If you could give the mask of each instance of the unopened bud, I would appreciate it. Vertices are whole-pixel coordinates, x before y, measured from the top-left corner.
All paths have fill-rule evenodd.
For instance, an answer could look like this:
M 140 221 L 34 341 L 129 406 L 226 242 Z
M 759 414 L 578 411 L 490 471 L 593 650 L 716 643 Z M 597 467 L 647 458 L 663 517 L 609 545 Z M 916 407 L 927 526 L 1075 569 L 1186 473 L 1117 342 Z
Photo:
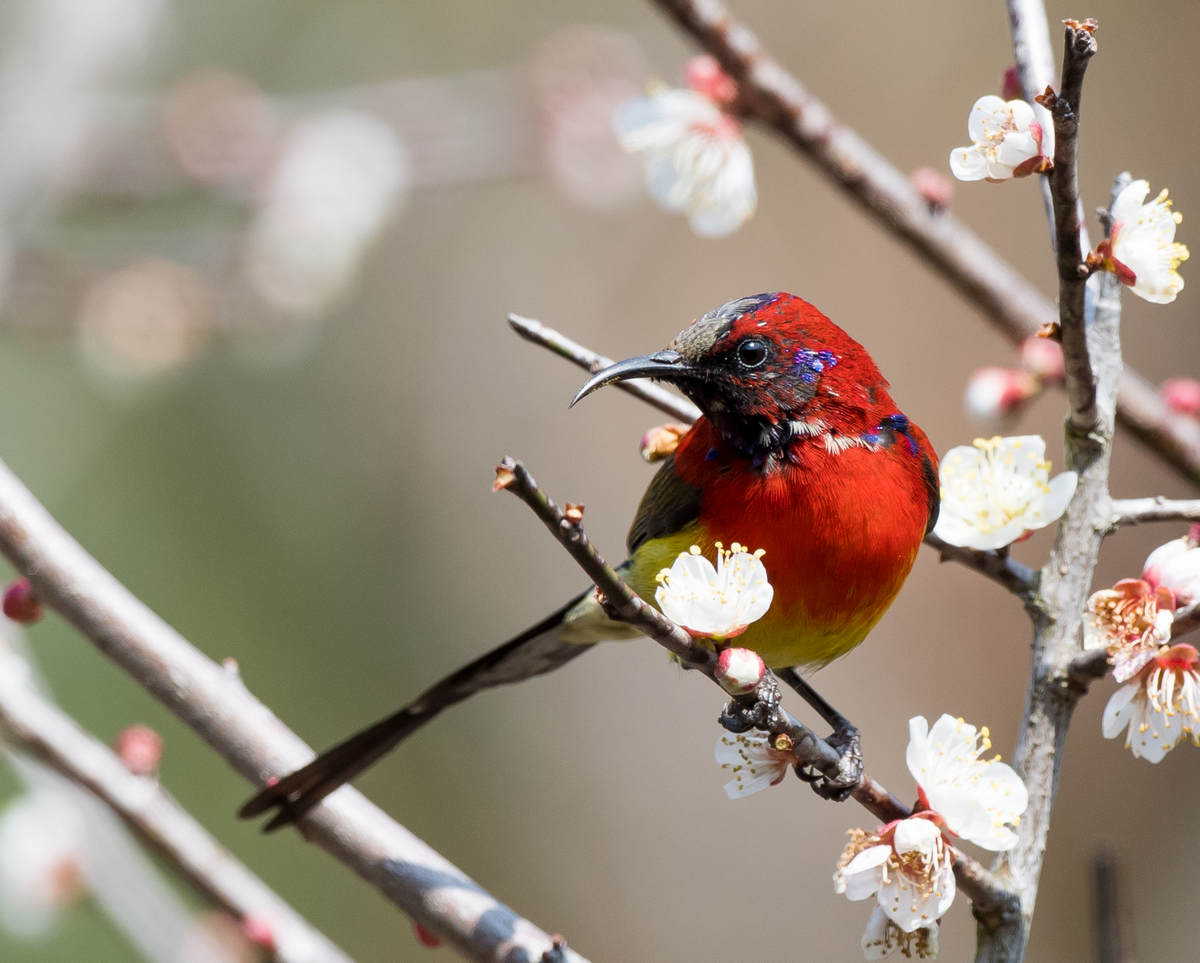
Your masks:
M 977 369 L 969 378 L 964 397 L 965 408 L 970 416 L 985 422 L 994 422 L 1014 413 L 1023 403 L 1037 394 L 1039 390 L 1038 380 L 1028 372 L 992 366 Z
M 5 591 L 2 606 L 4 614 L 10 619 L 21 624 L 30 624 L 39 620 L 42 615 L 42 606 L 27 578 L 22 577 L 10 584 Z
M 948 208 L 952 199 L 954 189 L 951 180 L 940 172 L 930 167 L 919 167 L 910 173 L 909 180 L 913 187 L 927 204 L 931 212 L 938 212 Z
M 515 474 L 507 463 L 503 463 L 495 469 L 495 478 L 493 484 L 493 492 L 498 492 L 510 486 L 515 480 Z
M 689 88 L 708 97 L 720 106 L 729 106 L 737 99 L 738 91 L 737 84 L 723 69 L 714 56 L 703 54 L 692 57 L 687 63 L 684 70 L 685 82 Z
M 1159 390 L 1160 395 L 1169 409 L 1175 412 L 1189 415 L 1194 417 L 1200 415 L 1200 381 L 1184 377 L 1178 377 L 1166 380 L 1160 385 Z
M 243 918 L 242 925 L 242 932 L 250 943 L 273 954 L 277 948 L 273 927 L 269 921 L 262 916 L 250 915 Z
M 1057 383 L 1063 379 L 1065 366 L 1061 343 L 1034 335 L 1023 340 L 1020 347 L 1020 362 L 1023 369 L 1048 383 Z
M 430 948 L 436 948 L 440 946 L 442 942 L 440 938 L 422 924 L 414 921 L 413 926 L 414 936 L 421 945 Z
M 752 650 L 738 647 L 723 649 L 719 656 L 715 676 L 716 680 L 726 692 L 732 695 L 743 695 L 752 692 L 763 679 L 766 669 L 762 658 Z
M 564 513 L 565 517 L 571 522 L 578 525 L 582 522 L 585 506 L 581 504 L 566 503 Z
M 163 746 L 163 739 L 156 731 L 145 725 L 137 724 L 127 727 L 118 734 L 115 746 L 118 757 L 128 770 L 136 775 L 146 776 L 153 775 L 157 770 L 162 756 Z
M 646 462 L 651 463 L 659 461 L 674 453 L 683 435 L 689 430 L 688 426 L 675 423 L 668 423 L 651 428 L 643 435 L 639 447 L 641 455 Z
M 1179 606 L 1184 606 L 1200 599 L 1200 550 L 1186 536 L 1171 541 L 1155 549 L 1147 558 L 1143 567 L 1142 579 L 1153 587 L 1169 589 Z
M 781 752 L 791 752 L 794 748 L 794 741 L 791 736 L 786 733 L 779 733 L 773 737 L 772 745 L 775 750 Z

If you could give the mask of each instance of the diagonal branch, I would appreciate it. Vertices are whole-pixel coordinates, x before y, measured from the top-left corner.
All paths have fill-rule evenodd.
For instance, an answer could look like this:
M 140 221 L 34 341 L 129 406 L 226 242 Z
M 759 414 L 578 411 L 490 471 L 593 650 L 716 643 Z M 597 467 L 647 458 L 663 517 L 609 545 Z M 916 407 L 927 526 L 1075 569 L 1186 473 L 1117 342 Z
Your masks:
M 6 664 L 0 674 L 0 729 L 9 745 L 32 754 L 106 803 L 143 839 L 183 873 L 197 889 L 239 920 L 256 919 L 268 924 L 280 963 L 349 963 L 349 958 L 244 866 L 151 778 L 130 773 L 106 745 L 82 730 L 75 721 L 26 683 L 25 675 Z M 2 662 L 10 663 L 17 657 L 9 655 Z
M 939 274 L 1015 344 L 1057 316 L 1056 307 L 962 222 L 947 212 L 933 213 L 905 176 L 847 126 L 843 124 L 792 75 L 779 64 L 745 26 L 738 22 L 718 0 L 654 0 L 736 79 L 750 114 L 791 144 L 890 232 L 912 247 Z M 1192 482 L 1200 480 L 1200 423 L 1168 411 L 1152 385 L 1137 373 L 1126 370 L 1121 378 L 1118 399 L 1120 423 Z
M 977 550 L 953 545 L 930 533 L 924 538 L 925 543 L 938 552 L 942 561 L 952 560 L 972 568 L 1001 585 L 1019 597 L 1027 606 L 1032 603 L 1037 591 L 1040 577 L 1038 572 L 1012 559 L 1006 552 Z
M 556 330 L 533 319 L 510 313 L 508 317 L 509 324 L 517 334 L 526 340 L 546 348 L 593 374 L 614 363 L 614 359 L 597 353 L 570 339 Z M 700 412 L 690 401 L 645 380 L 615 382 L 616 387 L 644 401 L 679 421 L 690 424 L 699 418 Z
M 564 513 L 538 485 L 521 462 L 506 456 L 497 469 L 496 489 L 509 491 L 531 508 L 540 520 L 594 582 L 613 616 L 629 623 L 715 682 L 716 652 L 695 642 L 689 634 L 640 598 L 611 566 L 599 555 L 583 528 L 580 519 Z M 1019 911 L 1016 895 L 1009 891 L 979 862 L 956 850 L 955 875 L 961 888 L 982 912 L 1006 915 Z M 838 772 L 839 753 L 779 707 L 775 719 L 764 725 L 755 726 L 774 735 L 785 734 L 792 740 L 793 750 L 802 763 L 833 777 Z M 850 795 L 876 817 L 886 822 L 909 817 L 913 812 L 864 772 Z M 734 698 L 748 709 L 757 700 L 756 694 Z M 768 686 L 776 684 L 768 670 Z
M 257 785 L 268 775 L 291 771 L 314 758 L 310 748 L 247 690 L 243 683 L 190 644 L 116 580 L 63 529 L 5 465 L 0 462 L 0 551 L 32 584 L 38 596 L 208 742 L 234 768 Z M 414 919 L 472 959 L 532 963 L 557 944 L 549 935 L 490 895 L 464 873 L 353 790 L 345 786 L 305 819 L 306 836 L 354 871 Z M 580 963 L 582 957 L 568 949 L 560 952 L 561 963 Z

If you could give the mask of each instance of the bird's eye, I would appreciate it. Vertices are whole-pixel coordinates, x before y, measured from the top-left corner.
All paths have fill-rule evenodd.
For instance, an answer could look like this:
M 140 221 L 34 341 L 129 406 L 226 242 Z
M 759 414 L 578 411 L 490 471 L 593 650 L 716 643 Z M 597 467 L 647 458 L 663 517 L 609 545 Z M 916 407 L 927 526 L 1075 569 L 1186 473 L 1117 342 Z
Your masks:
M 768 354 L 768 349 L 765 342 L 756 338 L 748 338 L 738 345 L 736 351 L 737 360 L 744 368 L 757 368 L 765 362 Z

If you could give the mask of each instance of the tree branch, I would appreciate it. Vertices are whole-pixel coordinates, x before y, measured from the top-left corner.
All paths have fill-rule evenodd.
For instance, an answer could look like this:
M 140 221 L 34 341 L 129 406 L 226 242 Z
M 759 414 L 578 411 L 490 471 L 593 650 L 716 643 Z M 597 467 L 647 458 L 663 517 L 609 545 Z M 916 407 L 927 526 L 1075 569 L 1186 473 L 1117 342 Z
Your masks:
M 234 768 L 257 785 L 267 776 L 290 771 L 313 759 L 313 751 L 247 690 L 241 681 L 200 652 L 135 597 L 66 533 L 5 465 L 0 462 L 0 551 L 32 584 L 38 596 L 207 741 Z M 474 960 L 532 963 L 556 945 L 549 935 L 495 899 L 461 871 L 349 787 L 343 787 L 303 821 L 306 836 L 357 873 L 417 921 Z M 583 959 L 571 950 L 561 951 L 564 963 L 579 963 Z
M 526 340 L 547 348 L 592 374 L 613 364 L 615 360 L 595 352 L 570 339 L 558 331 L 533 319 L 510 313 L 508 317 L 509 324 L 517 334 Z M 699 409 L 689 401 L 646 380 L 615 382 L 616 387 L 642 400 L 680 422 L 691 424 L 700 417 Z
M 1080 623 L 1109 517 L 1108 481 L 1117 389 L 1121 371 L 1119 282 L 1108 272 L 1100 276 L 1094 317 L 1086 329 L 1096 381 L 1096 422 L 1088 437 L 1069 429 L 1066 434 L 1067 465 L 1078 472 L 1077 489 L 1063 517 L 1050 556 L 1042 570 L 1038 604 L 1035 608 L 1033 654 L 1027 698 L 1013 763 L 1029 789 L 1029 805 L 1017 829 L 1017 846 L 999 857 L 994 870 L 1002 884 L 1020 894 L 1021 915 L 981 928 L 976 963 L 1010 963 L 1024 959 L 1071 714 L 1086 687 L 1071 670 L 1079 651 Z
M 509 491 L 530 507 L 547 528 L 596 585 L 610 614 L 632 625 L 714 682 L 717 654 L 712 648 L 698 644 L 689 634 L 640 598 L 612 567 L 605 562 L 589 539 L 578 517 L 568 517 L 538 485 L 521 462 L 506 456 L 497 469 L 496 489 Z M 776 718 L 756 727 L 773 735 L 785 734 L 792 740 L 794 752 L 802 763 L 830 776 L 838 775 L 839 753 L 779 706 Z M 956 850 L 955 873 L 963 892 L 986 912 L 997 912 L 1017 904 L 1017 898 L 977 861 Z M 910 817 L 913 812 L 863 772 L 850 795 L 883 822 Z M 749 710 L 759 696 L 753 694 L 733 700 Z M 777 684 L 768 670 L 768 686 Z
M 1177 521 L 1200 522 L 1200 499 L 1169 499 L 1162 496 L 1153 496 L 1144 498 L 1114 499 L 1110 501 L 1109 531 L 1120 527 L 1150 522 Z
M 1084 74 L 1092 56 L 1096 53 L 1095 21 L 1066 21 L 1061 91 L 1056 94 L 1049 86 L 1037 100 L 1053 115 L 1055 133 L 1054 166 L 1048 175 L 1054 214 L 1059 292 L 1059 317 L 1065 365 L 1065 382 L 1070 407 L 1069 424 L 1078 436 L 1086 438 L 1096 424 L 1096 386 L 1091 364 L 1084 314 L 1085 283 L 1090 271 L 1084 262 L 1080 236 L 1082 226 L 1077 174 L 1077 154 L 1080 107 Z
M 1055 306 L 958 219 L 946 212 L 933 213 L 905 176 L 848 127 L 838 122 L 829 109 L 806 90 L 718 0 L 654 0 L 735 78 L 751 115 L 784 138 L 888 230 L 921 254 L 922 259 L 1012 341 L 1018 343 L 1058 315 Z M 1121 422 L 1129 431 L 1191 481 L 1200 481 L 1200 422 L 1169 412 L 1151 384 L 1132 371 L 1123 374 L 1118 399 Z
M 1040 577 L 1038 572 L 1012 559 L 1006 552 L 977 550 L 953 545 L 930 533 L 923 541 L 939 553 L 941 561 L 952 560 L 975 570 L 1003 586 L 1027 604 L 1031 604 L 1036 594 Z
M 152 779 L 129 772 L 108 747 L 84 731 L 70 717 L 25 682 L 26 672 L 10 671 L 7 665 L 0 673 L 0 730 L 13 747 L 30 753 L 107 804 L 139 836 L 179 869 L 200 892 L 241 921 L 252 917 L 268 923 L 278 959 L 298 963 L 333 961 L 348 963 L 350 959 L 235 858 Z M 18 657 L 7 653 L 0 662 L 10 663 Z

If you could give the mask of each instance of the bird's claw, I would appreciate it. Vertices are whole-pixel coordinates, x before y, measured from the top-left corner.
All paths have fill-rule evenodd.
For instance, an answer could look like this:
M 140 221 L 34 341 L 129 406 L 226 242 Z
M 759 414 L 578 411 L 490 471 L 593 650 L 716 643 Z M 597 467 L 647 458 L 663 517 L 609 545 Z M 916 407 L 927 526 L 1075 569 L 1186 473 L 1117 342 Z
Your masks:
M 857 728 L 845 721 L 827 740 L 828 744 L 838 752 L 838 763 L 833 771 L 823 771 L 809 765 L 797 765 L 797 775 L 812 786 L 813 791 L 823 798 L 838 802 L 846 801 L 861 780 L 864 768 L 860 736 Z
M 776 727 L 780 720 L 780 707 L 782 700 L 782 693 L 776 680 L 768 673 L 755 689 L 751 697 L 743 697 L 732 700 L 726 704 L 719 719 L 720 724 L 730 732 L 741 733 L 754 729 L 769 731 Z

